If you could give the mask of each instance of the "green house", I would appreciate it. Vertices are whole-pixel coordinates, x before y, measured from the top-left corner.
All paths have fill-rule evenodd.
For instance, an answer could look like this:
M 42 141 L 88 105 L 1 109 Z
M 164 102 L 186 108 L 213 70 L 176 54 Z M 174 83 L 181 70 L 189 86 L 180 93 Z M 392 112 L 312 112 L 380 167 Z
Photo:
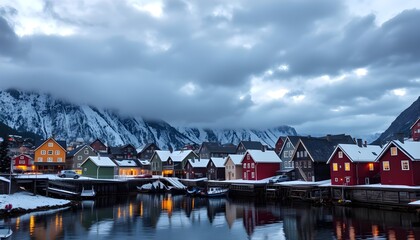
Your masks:
M 91 156 L 90 155 L 81 165 L 82 171 L 82 175 L 86 177 L 101 179 L 114 179 L 114 176 L 116 165 L 109 157 Z

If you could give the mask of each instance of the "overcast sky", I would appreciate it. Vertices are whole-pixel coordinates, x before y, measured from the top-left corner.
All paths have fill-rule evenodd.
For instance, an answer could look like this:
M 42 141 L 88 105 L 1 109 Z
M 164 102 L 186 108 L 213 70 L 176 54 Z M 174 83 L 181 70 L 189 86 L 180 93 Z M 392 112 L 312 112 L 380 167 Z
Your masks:
M 285 124 L 295 127 L 298 133 L 311 134 L 341 133 L 364 135 L 384 131 L 395 117 L 420 96 L 420 0 L 353 0 L 343 1 L 331 0 L 199 1 L 179 0 L 157 1 L 135 0 L 67 0 L 53 1 L 1 0 L 0 5 L 0 89 L 15 88 L 45 92 L 78 103 L 85 103 L 100 107 L 117 109 L 124 114 L 161 119 L 177 126 L 238 127 L 266 128 Z

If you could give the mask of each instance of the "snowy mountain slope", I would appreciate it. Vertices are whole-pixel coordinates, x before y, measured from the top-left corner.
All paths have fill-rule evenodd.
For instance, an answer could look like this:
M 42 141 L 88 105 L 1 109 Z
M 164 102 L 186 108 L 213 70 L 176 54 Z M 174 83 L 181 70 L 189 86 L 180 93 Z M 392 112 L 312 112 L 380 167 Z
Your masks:
M 88 142 L 98 138 L 110 145 L 116 146 L 130 143 L 137 147 L 147 143 L 154 142 L 163 149 L 172 148 L 176 149 L 190 143 L 200 143 L 204 141 L 217 141 L 223 143 L 237 143 L 242 140 L 259 140 L 272 148 L 280 135 L 296 135 L 296 131 L 292 128 L 287 126 L 269 129 L 264 131 L 243 129 L 235 130 L 220 130 L 189 128 L 175 128 L 163 121 L 148 120 L 138 117 L 123 117 L 114 112 L 85 105 L 76 105 L 54 98 L 49 95 L 11 90 L 0 91 L 0 122 L 20 131 L 32 132 L 46 138 L 54 135 L 58 139 L 64 139 L 71 141 L 81 137 Z

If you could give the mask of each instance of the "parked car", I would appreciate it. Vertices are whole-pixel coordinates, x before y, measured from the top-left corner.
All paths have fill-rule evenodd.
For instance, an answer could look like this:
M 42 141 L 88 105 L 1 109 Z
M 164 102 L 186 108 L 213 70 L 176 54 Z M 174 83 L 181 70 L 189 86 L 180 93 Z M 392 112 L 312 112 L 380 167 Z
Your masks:
M 72 170 L 63 170 L 59 172 L 58 176 L 62 178 L 72 178 L 77 179 L 81 176 L 74 171 Z
M 275 183 L 287 181 L 290 181 L 290 178 L 286 175 L 278 175 L 273 177 L 268 181 L 271 183 Z

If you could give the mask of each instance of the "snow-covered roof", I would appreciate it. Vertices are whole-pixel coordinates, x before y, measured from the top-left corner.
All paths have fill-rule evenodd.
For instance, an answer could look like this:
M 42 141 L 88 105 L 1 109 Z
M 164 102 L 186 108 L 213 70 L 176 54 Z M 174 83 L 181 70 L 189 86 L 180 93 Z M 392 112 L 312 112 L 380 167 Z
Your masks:
M 138 167 L 136 162 L 133 160 L 127 159 L 129 160 L 116 160 L 115 163 L 120 167 Z
M 208 163 L 211 160 L 207 159 L 195 159 L 194 161 L 188 160 L 192 167 L 195 168 L 206 168 Z
M 380 146 L 375 145 L 371 145 L 363 146 L 361 147 L 356 144 L 339 144 L 331 155 L 327 162 L 327 164 L 329 163 L 335 154 L 339 149 L 348 157 L 350 161 L 355 162 L 374 162 L 380 153 L 381 153 L 382 149 Z
M 156 154 L 158 155 L 161 161 L 167 161 L 169 157 L 171 154 L 171 152 L 170 151 L 162 150 L 156 150 L 155 153 Z
M 234 164 L 235 165 L 241 165 L 241 162 L 244 155 L 240 154 L 229 154 L 225 161 L 224 165 L 226 165 L 227 162 L 230 158 L 231 160 Z
M 218 168 L 223 168 L 224 166 L 224 164 L 226 160 L 225 158 L 216 157 L 212 157 L 211 160 L 217 169 Z
M 89 156 L 82 164 L 82 165 L 87 161 L 90 159 L 95 165 L 102 167 L 116 167 L 116 164 L 108 157 L 103 157 L 93 156 Z
M 397 140 L 394 140 L 393 142 L 392 140 L 386 148 L 388 148 L 389 145 L 393 143 L 397 146 L 412 158 L 412 160 L 420 160 L 420 142 L 414 141 L 406 141 L 403 143 Z
M 245 156 L 249 153 L 254 161 L 258 163 L 281 163 L 282 161 L 274 151 L 270 151 L 252 150 L 248 150 L 243 157 L 244 160 Z
M 140 160 L 139 158 L 139 162 L 143 165 L 150 165 L 150 161 L 148 160 Z
M 194 151 L 190 150 L 182 150 L 180 151 L 175 151 L 171 153 L 170 158 L 171 156 L 172 161 L 177 162 L 181 162 L 192 152 Z

